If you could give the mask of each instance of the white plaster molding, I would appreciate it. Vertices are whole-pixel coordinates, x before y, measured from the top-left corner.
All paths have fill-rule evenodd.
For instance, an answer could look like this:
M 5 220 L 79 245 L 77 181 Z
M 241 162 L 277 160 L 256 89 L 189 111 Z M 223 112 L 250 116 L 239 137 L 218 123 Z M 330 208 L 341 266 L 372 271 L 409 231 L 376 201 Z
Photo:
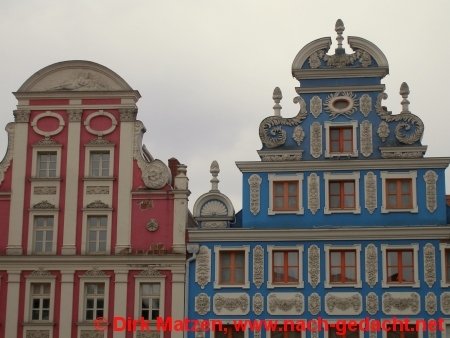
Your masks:
M 382 300 L 382 310 L 384 314 L 391 315 L 417 315 L 420 311 L 420 297 L 418 293 L 414 292 L 389 292 L 383 293 Z
M 325 295 L 325 312 L 330 315 L 359 315 L 362 311 L 362 297 L 360 293 L 354 292 L 346 292 L 340 293 L 334 292 L 330 292 Z
M 434 213 L 437 208 L 437 188 L 436 183 L 438 179 L 438 176 L 435 171 L 431 170 L 428 170 L 423 177 L 425 181 L 426 185 L 426 205 L 429 212 Z
M 308 180 L 308 208 L 312 213 L 314 216 L 316 213 L 320 208 L 320 180 L 317 174 L 315 173 L 311 173 L 308 177 L 307 182 Z
M 105 194 L 109 194 L 109 186 L 86 186 L 86 194 L 89 195 L 96 195 Z
M 302 276 L 303 276 L 303 245 L 289 246 L 281 246 L 267 245 L 268 259 L 268 276 L 267 287 L 268 289 L 277 288 L 303 288 L 304 284 Z M 273 251 L 289 251 L 296 251 L 298 254 L 298 282 L 294 284 L 292 283 L 285 284 L 279 283 L 274 283 L 272 274 L 273 270 Z
M 414 171 L 402 172 L 393 172 L 381 171 L 382 185 L 382 204 L 381 211 L 382 213 L 397 212 L 405 212 L 416 213 L 418 212 L 417 195 L 416 181 L 417 177 L 417 171 L 413 170 Z M 412 209 L 387 209 L 386 191 L 387 187 L 386 182 L 387 179 L 411 179 L 412 185 Z
M 31 122 L 31 126 L 36 134 L 43 136 L 47 139 L 48 139 L 52 136 L 59 134 L 63 129 L 65 125 L 65 123 L 61 115 L 57 113 L 49 111 L 46 111 L 35 116 Z M 55 129 L 51 131 L 47 131 L 39 129 L 38 124 L 39 120 L 43 118 L 53 118 L 57 120 L 58 120 L 58 127 Z
M 325 189 L 325 203 L 324 212 L 325 214 L 342 213 L 347 213 L 360 214 L 361 212 L 359 191 L 360 171 L 355 171 L 350 173 L 336 173 L 326 172 L 324 173 Z M 330 209 L 329 192 L 329 181 L 337 181 L 339 180 L 350 180 L 354 181 L 355 187 L 355 209 Z
M 418 259 L 419 243 L 412 243 L 409 245 L 393 245 L 381 244 L 382 258 L 382 271 L 383 275 L 382 286 L 383 288 L 398 287 L 404 287 L 406 286 L 416 288 L 420 287 L 420 281 L 418 273 L 419 267 L 418 263 Z M 414 274 L 414 283 L 388 283 L 387 278 L 387 249 L 398 250 L 413 250 Z
M 211 250 L 206 246 L 201 246 L 198 253 L 196 261 L 195 270 L 195 282 L 200 285 L 203 290 L 207 284 L 211 281 Z
M 252 305 L 253 311 L 256 315 L 260 315 L 263 313 L 264 309 L 264 298 L 262 294 L 261 293 L 257 293 L 253 295 L 252 301 Z
M 8 135 L 7 140 L 8 138 L 8 143 L 6 153 L 3 159 L 1 160 L 0 165 L 0 186 L 4 179 L 4 176 L 11 163 L 12 157 L 13 159 L 14 143 L 14 138 L 15 124 L 13 123 L 8 123 L 6 126 L 5 130 L 7 131 Z
M 336 157 L 341 158 L 354 157 L 358 157 L 357 137 L 358 121 L 353 120 L 346 122 L 336 122 L 326 121 L 324 122 L 325 134 L 325 158 L 332 158 Z M 330 145 L 330 127 L 352 127 L 352 144 L 353 152 L 343 152 L 335 153 L 331 152 Z
M 347 287 L 360 288 L 362 287 L 361 274 L 361 266 L 360 262 L 361 250 L 361 244 L 345 245 L 347 246 L 341 245 L 334 245 L 324 244 L 325 260 L 325 276 L 324 287 L 328 288 Z M 355 261 L 356 271 L 356 281 L 353 283 L 331 283 L 330 278 L 330 250 L 351 250 L 355 252 L 355 256 L 356 262 Z
M 304 176 L 303 173 L 295 173 L 297 174 L 286 175 L 270 174 L 268 175 L 269 185 L 269 202 L 268 215 L 283 214 L 304 214 L 303 199 L 303 180 Z M 278 181 L 298 181 L 298 209 L 296 210 L 282 211 L 278 210 L 274 210 L 273 201 L 273 188 L 274 182 Z
M 249 255 L 250 247 L 249 245 L 237 246 L 231 246 L 233 247 L 216 245 L 214 246 L 215 268 L 215 272 L 214 287 L 215 289 L 226 288 L 234 288 L 238 287 L 246 289 L 250 288 L 249 275 Z M 244 260 L 245 264 L 244 271 L 244 283 L 239 285 L 235 284 L 227 285 L 229 284 L 220 284 L 219 275 L 220 277 L 219 265 L 220 267 L 220 252 L 224 252 L 227 251 L 244 251 Z
M 439 247 L 440 251 L 441 273 L 441 280 L 440 284 L 442 288 L 445 288 L 450 287 L 450 280 L 446 280 L 446 268 L 447 270 L 446 264 L 447 260 L 446 255 L 446 251 L 450 253 L 450 243 L 440 243 Z
M 312 157 L 317 159 L 318 158 L 322 155 L 322 127 L 320 123 L 318 122 L 313 122 L 310 127 L 310 152 Z
M 371 292 L 366 295 L 366 310 L 369 314 L 373 316 L 374 315 L 378 312 L 379 308 L 378 300 L 378 296 L 375 292 Z
M 88 132 L 94 135 L 101 137 L 105 135 L 107 135 L 113 132 L 117 126 L 118 124 L 117 120 L 114 115 L 106 111 L 100 110 L 93 113 L 90 113 L 87 117 L 84 122 L 85 127 Z M 93 119 L 99 116 L 109 118 L 111 122 L 111 126 L 107 129 L 103 130 L 96 130 L 92 128 L 90 124 L 92 119 Z
M 371 97 L 367 94 L 364 94 L 360 97 L 359 104 L 361 112 L 364 116 L 365 117 L 367 117 L 372 110 L 372 101 Z
M 320 250 L 317 245 L 313 245 L 315 244 L 309 246 L 308 251 L 308 281 L 311 285 L 314 289 L 315 288 L 319 285 L 320 281 Z
M 314 96 L 310 99 L 310 111 L 314 118 L 318 118 L 322 111 L 322 100 L 318 95 Z
M 372 124 L 369 120 L 365 120 L 361 123 L 360 132 L 360 143 L 361 153 L 364 157 L 368 157 L 373 154 L 373 149 L 372 128 Z
M 198 314 L 202 315 L 206 315 L 210 310 L 210 300 L 209 296 L 205 293 L 201 293 L 196 296 L 195 297 L 195 310 Z
M 250 309 L 250 296 L 246 293 L 215 293 L 213 299 L 213 310 L 216 315 L 245 315 L 249 313 Z
M 378 252 L 377 247 L 373 244 L 371 243 L 366 246 L 365 251 L 365 275 L 366 283 L 372 288 L 375 286 L 378 280 Z
M 440 299 L 441 309 L 442 313 L 446 315 L 450 315 L 450 292 L 443 292 L 442 294 L 441 292 Z
M 435 252 L 435 248 L 433 244 L 429 243 L 427 243 L 423 248 L 423 252 L 424 272 L 424 279 L 426 284 L 431 288 L 434 284 L 436 281 L 436 275 Z M 445 274 L 445 271 L 442 271 L 443 274 Z
M 428 292 L 425 297 L 425 309 L 428 314 L 432 316 L 433 315 L 437 312 L 437 299 L 436 295 L 432 292 Z
M 299 147 L 303 141 L 305 137 L 305 133 L 301 125 L 299 125 L 295 127 L 293 131 L 292 137 Z
M 261 245 L 258 245 L 253 248 L 253 282 L 256 286 L 259 289 L 264 282 L 264 251 Z
M 321 310 L 321 298 L 319 294 L 314 292 L 308 296 L 308 310 L 312 315 L 316 316 Z
M 250 190 L 250 211 L 251 211 L 253 215 L 257 215 L 259 213 L 260 209 L 260 186 L 262 182 L 262 181 L 261 177 L 257 174 L 253 174 L 249 177 L 248 181 Z
M 365 206 L 367 210 L 368 210 L 370 214 L 374 214 L 373 213 L 377 207 L 377 177 L 373 172 L 369 172 L 364 176 L 365 190 Z
M 268 313 L 272 315 L 298 315 L 303 314 L 304 310 L 304 298 L 303 294 L 299 293 L 287 292 L 289 293 L 268 293 Z

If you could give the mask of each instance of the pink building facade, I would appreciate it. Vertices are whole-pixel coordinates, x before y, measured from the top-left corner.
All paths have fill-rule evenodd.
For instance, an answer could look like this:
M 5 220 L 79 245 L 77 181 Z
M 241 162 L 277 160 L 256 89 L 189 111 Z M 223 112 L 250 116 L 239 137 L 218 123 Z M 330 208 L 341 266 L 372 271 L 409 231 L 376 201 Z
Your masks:
M 88 61 L 67 61 L 54 64 L 42 69 L 29 78 L 14 94 L 18 101 L 14 116 L 15 121 L 7 124 L 8 144 L 6 155 L 0 163 L 0 298 L 0 338 L 44 338 L 181 337 L 183 332 L 128 332 L 122 329 L 121 318 L 144 318 L 153 320 L 158 316 L 182 318 L 184 310 L 185 246 L 185 230 L 188 219 L 187 203 L 189 194 L 186 167 L 173 158 L 166 164 L 152 156 L 141 142 L 145 127 L 136 118 L 139 92 L 133 89 L 118 75 L 106 67 Z M 93 319 L 103 317 L 99 330 Z M 118 330 L 113 330 L 115 322 Z

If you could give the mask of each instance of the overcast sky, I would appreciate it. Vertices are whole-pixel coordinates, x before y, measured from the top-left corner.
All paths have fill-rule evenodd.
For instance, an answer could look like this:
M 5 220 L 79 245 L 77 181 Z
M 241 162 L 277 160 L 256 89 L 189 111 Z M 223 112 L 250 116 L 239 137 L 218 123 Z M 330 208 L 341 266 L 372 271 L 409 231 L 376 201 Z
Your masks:
M 191 191 L 190 209 L 198 196 L 210 189 L 209 164 L 214 159 L 220 163 L 220 189 L 231 198 L 237 212 L 241 207 L 241 175 L 234 162 L 238 160 L 259 160 L 256 151 L 262 147 L 257 133 L 260 121 L 273 112 L 272 90 L 277 85 L 283 91 L 282 116 L 294 116 L 299 109 L 292 102 L 297 84 L 291 75 L 291 64 L 298 51 L 311 40 L 327 36 L 335 37 L 334 27 L 336 19 L 341 18 L 346 28 L 344 34 L 362 37 L 376 44 L 384 53 L 389 61 L 390 73 L 384 80 L 389 98 L 385 104 L 394 114 L 401 111 L 399 90 L 402 80 L 410 86 L 410 110 L 425 122 L 423 144 L 428 145 L 427 156 L 450 156 L 449 110 L 450 82 L 450 0 L 311 1 L 297 0 L 158 0 L 76 0 L 0 0 L 0 41 L 2 45 L 0 68 L 0 126 L 13 120 L 12 112 L 16 104 L 13 92 L 36 71 L 55 62 L 74 59 L 90 60 L 101 64 L 116 72 L 141 94 L 138 117 L 148 128 L 144 141 L 153 156 L 165 161 L 174 156 L 187 165 Z M 0 150 L 3 155 L 6 146 L 6 132 L 0 132 Z

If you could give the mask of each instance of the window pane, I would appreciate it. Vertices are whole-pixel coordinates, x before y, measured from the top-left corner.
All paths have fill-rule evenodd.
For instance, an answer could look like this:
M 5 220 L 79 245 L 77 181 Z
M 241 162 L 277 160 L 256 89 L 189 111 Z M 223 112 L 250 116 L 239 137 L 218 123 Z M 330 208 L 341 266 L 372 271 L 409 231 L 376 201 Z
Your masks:
M 290 182 L 288 185 L 289 188 L 288 189 L 289 196 L 296 196 L 298 191 L 297 183 L 295 182 Z
M 330 208 L 334 208 L 335 209 L 340 208 L 340 197 L 338 196 L 330 196 Z
M 283 206 L 284 198 L 282 197 L 275 197 L 274 200 L 274 207 L 277 209 L 283 208 Z
M 32 310 L 32 320 L 37 320 L 41 319 L 39 317 L 39 310 Z
M 340 193 L 340 184 L 337 182 L 330 182 L 329 185 L 329 189 L 331 194 L 335 195 L 339 195 Z
M 348 266 L 356 266 L 356 257 L 355 252 L 351 251 L 346 251 L 345 254 L 345 264 Z
M 42 320 L 49 320 L 49 310 L 43 310 L 42 313 Z
M 330 269 L 330 281 L 333 282 L 339 282 L 341 278 L 341 268 L 339 267 L 334 267 Z
M 284 267 L 274 267 L 273 270 L 273 274 L 274 272 L 273 278 L 275 282 L 279 282 L 283 281 L 284 277 Z
M 221 282 L 224 283 L 230 283 L 231 273 L 229 268 L 222 268 L 221 273 Z
M 409 193 L 410 191 L 410 185 L 411 181 L 407 180 L 408 181 L 403 180 L 405 181 L 402 181 L 401 185 L 402 189 L 402 193 Z
M 231 266 L 231 262 L 230 253 L 226 252 L 222 252 L 220 253 L 221 263 L 222 267 L 229 267 Z
M 411 202 L 411 196 L 407 195 L 402 195 L 402 207 L 406 208 L 410 207 L 412 203 Z
M 398 268 L 396 267 L 390 267 L 392 268 L 388 268 L 388 281 L 393 282 L 397 282 L 399 281 Z
M 288 255 L 288 265 L 291 266 L 297 266 L 298 264 L 298 252 L 289 252 Z
M 398 253 L 395 251 L 388 251 L 387 254 L 387 264 L 390 266 L 397 266 L 398 264 Z
M 242 269 L 237 269 L 235 272 L 235 283 L 240 284 L 244 283 L 244 270 Z
M 95 319 L 93 317 L 93 310 L 86 310 L 86 320 L 91 320 Z
M 159 298 L 153 298 L 152 301 L 152 308 L 155 309 L 159 309 Z
M 353 146 L 352 141 L 344 141 L 343 146 L 343 152 L 352 152 L 353 148 Z
M 297 197 L 290 197 L 289 196 L 288 201 L 289 208 L 296 208 L 297 206 Z
M 340 266 L 341 262 L 341 252 L 330 252 L 330 257 L 331 265 L 334 266 Z
M 347 194 L 354 194 L 354 182 L 344 182 L 344 193 Z
M 273 255 L 274 265 L 278 266 L 282 266 L 284 261 L 284 252 L 274 252 Z
M 345 274 L 345 281 L 348 282 L 355 282 L 356 280 L 356 269 L 352 267 L 346 267 Z
M 344 140 L 351 140 L 352 138 L 352 129 L 348 128 L 344 128 L 346 129 L 343 129 L 343 134 Z
M 288 269 L 288 281 L 291 282 L 298 282 L 298 268 L 296 267 L 292 267 Z
M 240 252 L 239 253 L 235 253 L 235 266 L 238 267 L 244 267 L 244 253 Z
M 413 253 L 409 251 L 405 251 L 401 253 L 402 255 L 402 263 L 403 265 L 412 266 L 413 264 Z
M 355 203 L 354 202 L 354 197 L 352 196 L 345 196 L 344 199 L 344 207 L 347 208 L 354 208 Z
M 100 299 L 97 299 L 97 308 L 103 309 L 104 305 L 104 300 L 102 298 L 98 298 Z

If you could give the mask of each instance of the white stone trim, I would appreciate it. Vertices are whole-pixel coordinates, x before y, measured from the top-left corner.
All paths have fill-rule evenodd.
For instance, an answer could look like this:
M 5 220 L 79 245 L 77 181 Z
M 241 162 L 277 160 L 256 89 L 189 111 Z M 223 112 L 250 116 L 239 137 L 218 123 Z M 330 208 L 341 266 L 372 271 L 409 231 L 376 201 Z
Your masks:
M 100 136 L 106 135 L 112 133 L 115 129 L 117 125 L 117 120 L 114 116 L 114 115 L 109 112 L 102 110 L 100 110 L 95 112 L 88 115 L 84 122 L 85 127 L 88 132 L 94 135 Z M 91 120 L 97 116 L 101 116 L 109 118 L 111 121 L 111 127 L 105 130 L 100 131 L 92 129 L 90 125 Z
M 349 323 L 349 321 L 354 320 L 358 323 L 362 320 L 361 319 L 357 317 L 353 319 L 352 318 L 338 319 L 333 318 L 331 319 L 326 319 L 329 324 L 333 324 L 334 326 L 339 320 L 341 323 L 344 322 Z M 323 338 L 329 338 L 329 328 L 328 330 L 324 330 L 324 329 L 322 326 L 319 331 L 319 332 L 324 331 Z M 359 331 L 359 338 L 364 338 L 364 331 L 360 330 Z
M 20 271 L 17 270 L 11 271 L 7 271 L 8 277 L 8 281 L 7 279 L 8 286 L 6 298 L 6 307 L 5 324 L 4 322 L 5 330 L 5 337 L 17 337 L 19 306 L 20 276 L 21 276 Z
M 56 251 L 58 235 L 58 228 L 59 214 L 58 210 L 52 209 L 45 209 L 41 210 L 32 210 L 29 215 L 28 238 L 27 253 L 30 254 L 37 255 L 35 254 L 42 255 L 55 255 Z M 34 237 L 34 220 L 35 216 L 53 216 L 53 229 L 52 248 L 51 252 L 47 253 L 36 253 L 33 251 Z
M 109 145 L 85 145 L 85 160 L 84 177 L 86 178 L 97 179 L 112 178 L 114 170 L 114 144 Z M 91 152 L 109 152 L 110 161 L 109 162 L 109 176 L 91 176 L 90 171 L 90 158 Z M 131 158 L 128 159 L 131 161 Z
M 31 123 L 31 125 L 35 133 L 44 137 L 49 138 L 52 136 L 59 134 L 63 129 L 65 125 L 65 123 L 61 115 L 57 113 L 50 111 L 46 111 L 44 112 L 39 114 L 34 117 Z M 44 131 L 38 128 L 38 121 L 43 118 L 46 118 L 44 117 L 48 117 L 57 119 L 59 124 L 57 128 L 55 130 L 49 131 Z
M 362 286 L 360 257 L 361 259 L 361 244 L 345 245 L 336 245 L 324 244 L 325 260 L 325 276 L 324 287 L 327 288 L 351 287 L 356 288 L 361 288 Z M 330 250 L 354 250 L 356 253 L 356 283 L 330 283 Z
M 214 283 L 214 289 L 227 288 L 242 288 L 246 289 L 250 288 L 249 273 L 249 256 L 250 246 L 248 245 L 238 246 L 234 246 L 230 247 L 228 246 L 214 245 L 214 264 L 215 268 Z M 232 285 L 225 285 L 219 283 L 219 277 L 220 273 L 219 268 L 219 253 L 222 251 L 244 251 L 244 260 L 245 264 L 244 277 L 244 284 L 236 285 L 238 284 Z
M 325 158 L 336 157 L 358 157 L 357 140 L 357 135 L 358 121 L 353 120 L 346 122 L 334 122 L 326 121 L 324 122 L 325 134 Z M 330 153 L 330 127 L 352 127 L 352 142 L 353 152 L 339 153 Z
M 325 203 L 324 212 L 325 214 L 344 213 L 348 213 L 359 214 L 361 213 L 360 198 L 360 172 L 356 171 L 349 173 L 336 173 L 326 172 L 324 173 L 325 187 Z M 330 209 L 329 204 L 329 180 L 353 180 L 355 183 L 355 209 L 342 210 L 338 210 Z
M 25 324 L 46 323 L 50 325 L 54 322 L 55 292 L 55 275 L 43 276 L 32 276 L 31 274 L 27 276 L 25 284 L 25 290 L 24 313 L 24 320 Z M 49 320 L 47 321 L 39 320 L 41 321 L 32 321 L 31 318 L 31 283 L 50 283 L 50 303 Z
M 87 220 L 88 216 L 107 216 L 107 232 L 106 253 L 100 253 L 97 255 L 107 255 L 111 253 L 111 245 L 112 223 L 112 210 L 98 210 L 94 209 L 90 210 L 86 209 L 83 212 L 82 228 L 81 249 L 81 254 L 96 255 L 95 253 L 87 253 Z
M 59 336 L 63 337 L 66 332 L 71 332 L 72 324 L 73 299 L 74 277 L 74 271 L 65 270 L 61 270 L 61 286 L 60 309 L 65 309 L 62 311 L 60 311 L 59 328 Z
M 268 175 L 269 185 L 269 202 L 268 215 L 283 214 L 304 214 L 303 199 L 303 181 L 304 177 L 303 173 L 297 173 L 293 175 L 286 175 L 270 174 Z M 281 211 L 273 210 L 273 183 L 279 181 L 298 181 L 298 209 L 290 211 Z
M 56 176 L 54 177 L 45 178 L 47 182 L 48 181 L 51 180 L 58 181 L 61 176 L 61 145 L 56 145 L 58 146 L 44 146 L 32 147 L 32 160 L 31 177 L 39 179 L 37 168 L 38 153 L 42 153 L 55 152 L 56 154 Z
M 283 246 L 267 245 L 268 259 L 268 274 L 267 287 L 268 289 L 277 288 L 304 288 L 303 273 L 303 255 L 304 249 L 303 245 L 287 246 Z M 299 280 L 297 284 L 273 284 L 273 278 L 272 274 L 273 270 L 273 251 L 288 251 L 286 250 L 294 251 L 298 251 L 298 256 Z
M 381 171 L 380 175 L 382 180 L 382 202 L 381 211 L 382 213 L 397 212 L 404 212 L 417 213 L 418 211 L 416 181 L 417 183 L 417 171 L 413 171 L 403 172 L 393 172 Z M 387 209 L 386 192 L 386 179 L 411 179 L 412 183 L 412 209 Z
M 84 319 L 85 302 L 86 298 L 85 291 L 85 285 L 88 283 L 104 283 L 104 304 L 103 317 L 108 319 L 109 301 L 109 292 L 110 276 L 106 275 L 104 276 L 95 277 L 85 276 L 81 275 L 79 279 L 79 294 L 78 317 L 78 330 L 81 331 L 81 329 L 93 329 L 93 321 L 88 321 Z
M 445 272 L 446 267 L 445 264 L 446 266 L 445 249 L 450 250 L 450 243 L 440 243 L 439 247 L 440 249 L 441 272 L 441 286 L 442 288 L 446 287 L 450 287 L 450 282 L 447 282 L 446 279 L 446 270 Z
M 401 287 L 409 287 L 418 288 L 420 287 L 420 283 L 418 270 L 419 270 L 418 258 L 419 244 L 417 243 L 412 243 L 408 245 L 395 245 L 381 244 L 382 260 L 382 288 Z M 409 250 L 413 249 L 414 275 L 414 283 L 387 283 L 387 263 L 386 250 Z
M 443 322 L 443 327 L 444 329 L 441 334 L 442 336 L 442 338 L 448 338 L 450 335 L 450 319 L 445 319 L 444 317 Z M 421 338 L 423 337 L 418 337 Z

